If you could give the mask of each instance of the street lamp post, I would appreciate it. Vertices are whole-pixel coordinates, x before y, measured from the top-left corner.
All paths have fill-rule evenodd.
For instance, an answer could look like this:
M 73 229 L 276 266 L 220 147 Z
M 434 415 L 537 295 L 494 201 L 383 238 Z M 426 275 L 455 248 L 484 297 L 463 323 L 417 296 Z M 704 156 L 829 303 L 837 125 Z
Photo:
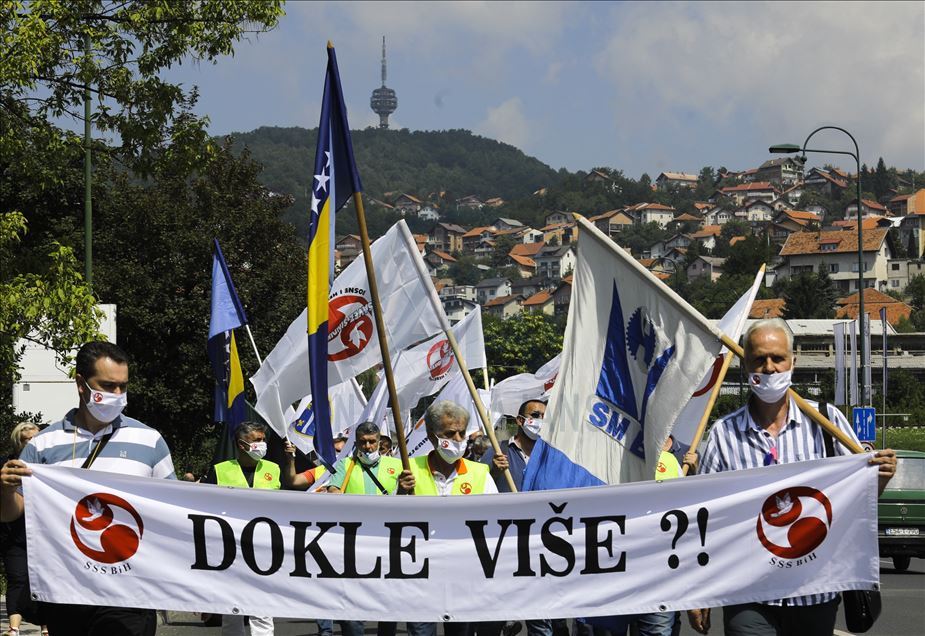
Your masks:
M 782 144 L 769 147 L 769 152 L 779 154 L 801 153 L 804 161 L 807 153 L 835 154 L 851 156 L 855 159 L 857 168 L 856 179 L 857 213 L 857 235 L 859 314 L 861 321 L 860 356 L 859 383 L 862 387 L 861 398 L 865 406 L 870 404 L 870 388 L 867 382 L 867 377 L 865 361 L 867 344 L 863 331 L 866 320 L 864 297 L 865 286 L 864 281 L 863 234 L 862 223 L 861 165 L 857 141 L 847 130 L 836 126 L 822 126 L 810 133 L 805 140 L 802 147 L 794 144 Z M 854 144 L 854 152 L 817 149 L 808 149 L 807 144 L 814 135 L 823 130 L 837 130 L 847 135 Z

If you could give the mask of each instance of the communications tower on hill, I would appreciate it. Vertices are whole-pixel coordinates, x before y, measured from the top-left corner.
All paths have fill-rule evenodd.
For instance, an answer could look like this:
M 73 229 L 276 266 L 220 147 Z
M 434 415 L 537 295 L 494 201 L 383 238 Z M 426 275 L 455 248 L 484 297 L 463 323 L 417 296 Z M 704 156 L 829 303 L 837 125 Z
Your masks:
M 383 35 L 381 70 L 382 86 L 374 90 L 371 95 L 370 104 L 371 108 L 380 118 L 379 129 L 386 129 L 389 127 L 388 118 L 397 108 L 397 101 L 396 92 L 392 89 L 386 87 L 386 57 L 385 38 Z

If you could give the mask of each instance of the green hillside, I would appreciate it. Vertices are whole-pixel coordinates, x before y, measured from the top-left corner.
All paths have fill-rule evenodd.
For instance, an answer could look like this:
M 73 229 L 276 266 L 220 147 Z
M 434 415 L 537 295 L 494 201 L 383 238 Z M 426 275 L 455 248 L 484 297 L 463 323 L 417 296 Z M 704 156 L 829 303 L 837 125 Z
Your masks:
M 509 201 L 523 198 L 542 187 L 556 184 L 560 173 L 512 146 L 462 130 L 432 131 L 386 130 L 369 128 L 352 132 L 355 155 L 367 198 L 388 199 L 386 193 L 408 193 L 425 200 L 444 194 L 443 200 L 450 202 L 467 195 L 475 195 L 481 198 L 500 197 Z M 305 230 L 311 167 L 313 162 L 318 129 L 262 127 L 251 132 L 233 134 L 235 148 L 245 148 L 265 167 L 260 179 L 272 191 L 293 196 L 294 202 L 284 217 L 296 226 L 301 235 Z M 371 234 L 377 235 L 399 217 L 368 207 Z M 356 231 L 355 214 L 339 214 L 337 231 L 342 234 Z

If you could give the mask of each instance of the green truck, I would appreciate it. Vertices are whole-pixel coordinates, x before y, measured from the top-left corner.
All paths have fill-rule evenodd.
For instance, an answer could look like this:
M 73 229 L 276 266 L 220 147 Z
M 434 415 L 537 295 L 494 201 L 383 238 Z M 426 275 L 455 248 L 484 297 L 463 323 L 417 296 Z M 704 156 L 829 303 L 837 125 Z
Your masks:
M 895 570 L 901 572 L 908 569 L 912 557 L 925 558 L 925 452 L 902 450 L 897 450 L 897 472 L 880 497 L 878 509 L 878 528 L 880 557 L 892 557 Z

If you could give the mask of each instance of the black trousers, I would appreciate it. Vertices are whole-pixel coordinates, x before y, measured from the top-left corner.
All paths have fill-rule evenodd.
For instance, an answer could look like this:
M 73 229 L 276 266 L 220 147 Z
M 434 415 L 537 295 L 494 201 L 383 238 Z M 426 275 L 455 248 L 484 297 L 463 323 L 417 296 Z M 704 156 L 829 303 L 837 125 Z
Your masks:
M 43 613 L 50 636 L 155 636 L 157 625 L 156 610 L 131 608 L 58 604 L 42 603 Z

